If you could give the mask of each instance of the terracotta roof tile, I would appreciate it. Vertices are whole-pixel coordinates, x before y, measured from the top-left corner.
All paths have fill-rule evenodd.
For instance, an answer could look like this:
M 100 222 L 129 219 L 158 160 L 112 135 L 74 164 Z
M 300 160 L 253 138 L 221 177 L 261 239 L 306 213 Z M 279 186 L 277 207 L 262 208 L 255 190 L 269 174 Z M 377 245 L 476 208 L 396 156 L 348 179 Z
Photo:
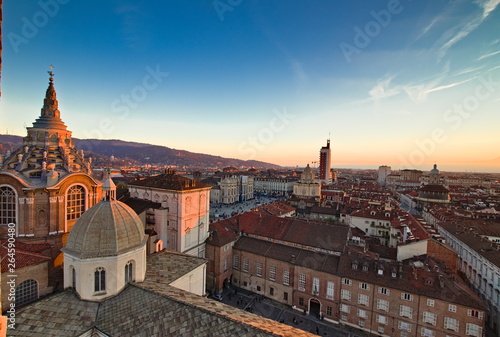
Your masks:
M 129 186 L 142 186 L 162 189 L 171 190 L 175 190 L 179 191 L 196 189 L 205 188 L 210 188 L 210 186 L 204 184 L 198 181 L 194 180 L 178 175 L 174 173 L 167 173 L 154 176 L 148 177 L 142 180 L 137 180 L 129 183 Z
M 14 257 L 15 261 L 15 271 L 23 268 L 40 264 L 51 260 L 51 258 L 42 254 L 31 251 L 24 250 L 18 247 L 29 248 L 29 244 L 16 245 L 20 242 L 16 242 L 15 253 Z M 0 248 L 1 264 L 1 273 L 9 272 L 9 261 L 7 241 L 5 240 Z M 45 246 L 41 245 L 37 245 L 30 249 L 34 249 L 35 251 Z

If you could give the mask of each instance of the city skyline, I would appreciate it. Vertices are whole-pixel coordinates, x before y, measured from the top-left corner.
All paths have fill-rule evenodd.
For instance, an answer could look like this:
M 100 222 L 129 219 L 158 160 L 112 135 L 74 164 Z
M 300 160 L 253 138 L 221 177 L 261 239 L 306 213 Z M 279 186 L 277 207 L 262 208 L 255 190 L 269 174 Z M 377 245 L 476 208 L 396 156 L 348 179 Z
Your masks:
M 48 66 L 53 64 L 62 119 L 76 138 L 119 139 L 167 146 L 172 148 L 233 158 L 260 160 L 280 165 L 301 166 L 318 161 L 320 148 L 331 138 L 332 167 L 377 167 L 381 165 L 429 170 L 435 162 L 442 171 L 500 172 L 500 138 L 498 134 L 500 98 L 500 40 L 494 32 L 500 29 L 498 0 L 446 3 L 391 1 L 376 4 L 360 1 L 338 4 L 319 2 L 313 6 L 301 0 L 278 6 L 258 1 L 211 1 L 193 6 L 179 2 L 138 4 L 132 1 L 103 3 L 48 0 L 33 5 L 27 1 L 5 3 L 3 20 L 2 132 L 25 136 L 25 129 L 38 117 L 48 80 Z

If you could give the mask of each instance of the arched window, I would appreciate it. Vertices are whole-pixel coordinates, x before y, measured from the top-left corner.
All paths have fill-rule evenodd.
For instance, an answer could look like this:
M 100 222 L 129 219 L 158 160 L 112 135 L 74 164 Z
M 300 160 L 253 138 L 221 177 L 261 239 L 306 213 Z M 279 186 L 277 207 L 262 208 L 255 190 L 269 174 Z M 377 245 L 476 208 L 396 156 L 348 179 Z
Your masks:
M 20 306 L 38 299 L 38 281 L 31 279 L 24 281 L 16 287 L 16 293 L 15 302 L 16 306 Z
M 185 212 L 188 213 L 191 211 L 191 199 L 192 201 L 191 197 L 187 196 L 189 197 L 186 197 L 185 202 Z
M 71 267 L 72 274 L 71 278 L 72 276 L 72 285 L 73 289 L 76 289 L 76 271 L 74 267 Z
M 85 195 L 86 193 L 84 187 L 80 185 L 75 185 L 70 188 L 67 193 L 67 220 L 74 220 L 79 218 L 85 209 L 85 199 L 86 201 Z
M 16 196 L 15 192 L 11 187 L 7 186 L 0 186 L 0 224 L 6 225 L 10 223 L 16 223 Z
M 133 262 L 129 260 L 125 266 L 125 283 L 133 282 L 134 280 L 133 266 Z
M 100 267 L 96 269 L 95 274 L 94 291 L 97 292 L 104 292 L 106 289 L 105 284 L 106 286 L 105 279 L 105 272 L 104 268 Z

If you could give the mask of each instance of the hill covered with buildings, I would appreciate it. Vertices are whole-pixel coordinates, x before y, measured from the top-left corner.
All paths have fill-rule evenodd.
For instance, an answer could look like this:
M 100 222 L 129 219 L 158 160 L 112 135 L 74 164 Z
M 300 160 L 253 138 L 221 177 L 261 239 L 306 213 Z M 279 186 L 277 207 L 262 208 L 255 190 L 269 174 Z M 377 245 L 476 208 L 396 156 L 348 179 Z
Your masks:
M 74 138 L 75 146 L 78 150 L 84 150 L 88 156 L 93 157 L 94 163 L 97 161 L 105 165 L 110 165 L 112 161 L 118 161 L 118 167 L 122 166 L 127 163 L 134 165 L 139 164 L 148 164 L 174 166 L 197 167 L 209 168 L 234 166 L 235 167 L 253 167 L 269 169 L 270 168 L 277 168 L 280 166 L 269 163 L 253 160 L 242 160 L 233 158 L 229 158 L 174 149 L 163 146 L 117 140 L 85 139 L 80 139 Z M 22 137 L 13 135 L 0 135 L 0 154 L 5 155 L 10 151 L 12 152 L 22 145 Z

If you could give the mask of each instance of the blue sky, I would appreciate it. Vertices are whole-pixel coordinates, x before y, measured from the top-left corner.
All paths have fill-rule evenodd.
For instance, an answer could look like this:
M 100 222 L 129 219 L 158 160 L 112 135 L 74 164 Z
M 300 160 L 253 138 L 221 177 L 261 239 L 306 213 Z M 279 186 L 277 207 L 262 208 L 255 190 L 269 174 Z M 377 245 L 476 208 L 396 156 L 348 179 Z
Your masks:
M 333 167 L 359 167 L 385 165 L 430 169 L 435 161 L 442 170 L 500 171 L 500 113 L 500 0 L 456 1 L 259 1 L 237 0 L 196 1 L 134 1 L 19 0 L 4 2 L 1 132 L 22 135 L 39 114 L 47 82 L 48 65 L 53 64 L 61 116 L 75 137 L 131 140 L 191 151 L 244 159 L 256 159 L 283 165 L 304 165 L 318 160 L 320 147 L 331 137 Z

